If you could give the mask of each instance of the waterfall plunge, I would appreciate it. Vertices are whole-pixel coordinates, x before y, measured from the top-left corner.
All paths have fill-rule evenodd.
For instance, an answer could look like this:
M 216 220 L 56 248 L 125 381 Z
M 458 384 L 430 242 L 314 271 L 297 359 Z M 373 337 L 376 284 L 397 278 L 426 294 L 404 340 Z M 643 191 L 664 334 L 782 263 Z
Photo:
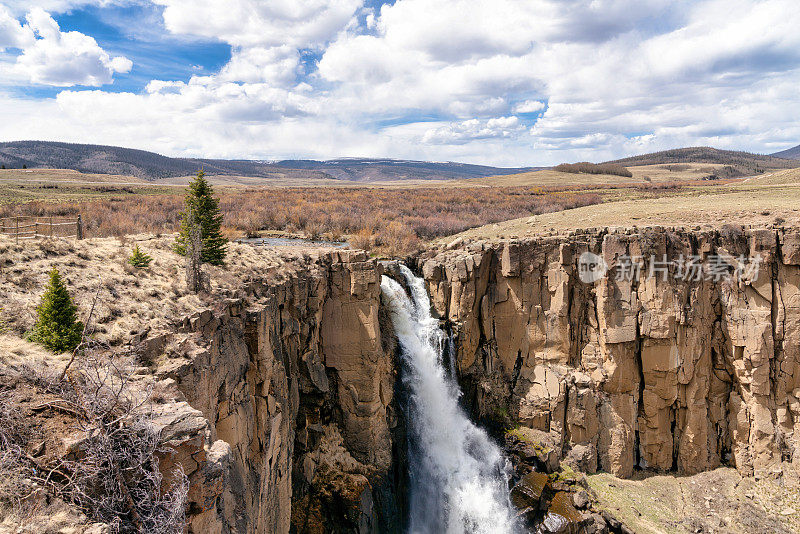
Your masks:
M 415 534 L 502 534 L 515 532 L 513 514 L 510 509 L 505 472 L 505 461 L 499 449 L 482 430 L 471 423 L 458 404 L 459 390 L 454 378 L 448 377 L 442 359 L 445 335 L 431 315 L 429 298 L 422 279 L 415 277 L 407 267 L 400 265 L 401 271 L 411 290 L 412 300 L 399 283 L 384 275 L 381 286 L 384 302 L 388 306 L 401 347 L 404 366 L 403 382 L 409 394 L 409 411 L 407 415 L 410 436 L 409 453 L 410 475 L 410 533 Z

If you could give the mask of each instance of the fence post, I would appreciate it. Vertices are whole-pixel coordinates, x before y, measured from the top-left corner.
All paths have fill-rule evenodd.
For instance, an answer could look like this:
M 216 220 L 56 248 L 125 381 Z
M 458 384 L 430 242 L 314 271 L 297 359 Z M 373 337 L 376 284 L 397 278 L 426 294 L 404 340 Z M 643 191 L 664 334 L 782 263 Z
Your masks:
M 78 240 L 84 239 L 83 238 L 83 229 L 82 218 L 80 214 L 78 214 L 76 226 L 76 236 Z

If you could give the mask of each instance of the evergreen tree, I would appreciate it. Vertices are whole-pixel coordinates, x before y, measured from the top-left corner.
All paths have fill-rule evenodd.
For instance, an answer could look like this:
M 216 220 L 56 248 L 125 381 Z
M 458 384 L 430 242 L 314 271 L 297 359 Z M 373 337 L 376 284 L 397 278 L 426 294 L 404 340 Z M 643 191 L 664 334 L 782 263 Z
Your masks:
M 76 308 L 57 269 L 52 269 L 48 286 L 37 309 L 38 319 L 28 336 L 29 340 L 41 344 L 53 352 L 58 353 L 74 350 L 81 341 L 83 326 L 77 319 Z
M 189 189 L 185 198 L 185 208 L 181 215 L 182 219 L 181 223 L 180 234 L 176 240 L 174 249 L 178 254 L 185 255 L 190 236 L 191 213 L 200 226 L 202 249 L 200 261 L 214 265 L 222 265 L 225 257 L 227 240 L 222 236 L 220 228 L 223 218 L 219 209 L 219 200 L 213 197 L 213 189 L 205 178 L 205 174 L 201 169 L 195 178 L 189 185 Z
M 128 263 L 133 266 L 137 268 L 145 268 L 149 266 L 152 261 L 152 257 L 145 253 L 141 251 L 138 245 L 136 245 L 133 250 L 131 255 L 128 259 Z

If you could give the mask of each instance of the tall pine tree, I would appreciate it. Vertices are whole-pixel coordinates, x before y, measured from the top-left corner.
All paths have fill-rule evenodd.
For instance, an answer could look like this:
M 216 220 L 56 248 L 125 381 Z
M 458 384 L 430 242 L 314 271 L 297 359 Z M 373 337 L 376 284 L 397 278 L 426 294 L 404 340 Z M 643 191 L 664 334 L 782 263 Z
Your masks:
M 74 350 L 81 341 L 83 326 L 77 319 L 76 308 L 57 269 L 52 269 L 48 286 L 37 309 L 38 318 L 32 330 L 28 335 L 29 340 L 43 345 L 53 352 L 58 353 Z
M 185 255 L 190 237 L 190 214 L 194 214 L 194 219 L 200 227 L 202 244 L 201 261 L 214 265 L 222 265 L 227 252 L 226 248 L 227 240 L 221 235 L 221 225 L 223 218 L 219 209 L 219 200 L 213 196 L 213 189 L 206 179 L 204 171 L 200 170 L 195 178 L 189 185 L 189 190 L 185 197 L 185 208 L 181 215 L 182 219 L 181 223 L 180 234 L 176 240 L 174 249 L 178 254 Z

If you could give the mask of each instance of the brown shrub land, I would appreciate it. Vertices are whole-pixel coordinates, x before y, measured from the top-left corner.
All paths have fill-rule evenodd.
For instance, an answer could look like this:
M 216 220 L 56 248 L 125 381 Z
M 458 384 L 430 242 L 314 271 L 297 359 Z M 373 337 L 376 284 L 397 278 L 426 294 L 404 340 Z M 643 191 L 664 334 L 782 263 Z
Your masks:
M 262 230 L 275 230 L 337 240 L 347 238 L 355 247 L 375 249 L 398 255 L 411 251 L 420 241 L 453 234 L 484 224 L 600 203 L 600 196 L 594 193 L 545 190 L 538 188 L 510 187 L 506 188 L 427 188 L 405 189 L 343 188 L 289 188 L 231 191 L 220 191 L 220 206 L 225 218 L 224 229 L 231 235 L 255 235 Z M 87 237 L 118 236 L 140 232 L 169 233 L 177 230 L 184 197 L 177 195 L 132 196 L 80 202 L 53 202 L 35 201 L 22 204 L 0 206 L 0 217 L 19 215 L 58 216 L 82 214 Z

